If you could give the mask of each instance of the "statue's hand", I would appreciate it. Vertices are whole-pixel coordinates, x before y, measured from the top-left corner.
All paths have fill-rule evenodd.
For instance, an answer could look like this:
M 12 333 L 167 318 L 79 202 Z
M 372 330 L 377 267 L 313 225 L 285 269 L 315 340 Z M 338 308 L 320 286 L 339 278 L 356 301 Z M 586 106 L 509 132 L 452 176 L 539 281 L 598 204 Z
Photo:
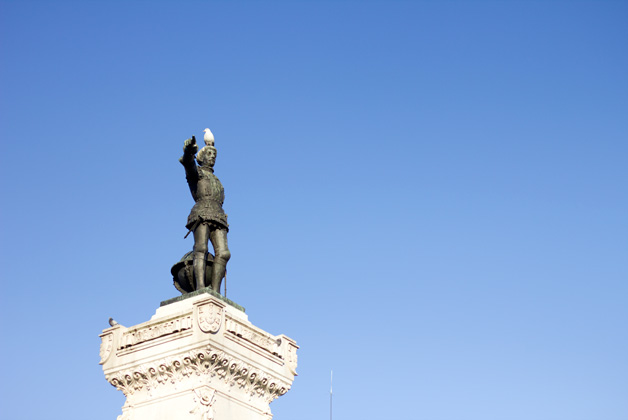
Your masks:
M 191 136 L 193 137 L 190 139 L 185 140 L 183 150 L 184 154 L 190 154 L 192 155 L 196 154 L 196 153 L 198 149 L 198 145 L 197 147 L 195 136 Z

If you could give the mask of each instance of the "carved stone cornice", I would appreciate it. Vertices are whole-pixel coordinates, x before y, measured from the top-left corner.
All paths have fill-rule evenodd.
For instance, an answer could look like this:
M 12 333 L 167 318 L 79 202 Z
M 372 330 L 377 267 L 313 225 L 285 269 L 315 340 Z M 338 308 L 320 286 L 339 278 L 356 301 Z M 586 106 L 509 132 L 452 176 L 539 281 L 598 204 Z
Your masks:
M 134 328 L 130 328 L 123 332 L 121 340 L 118 347 L 121 349 L 136 345 L 148 341 L 182 331 L 191 329 L 193 325 L 193 322 L 191 314 L 185 316 L 169 319 L 155 324 L 155 323 L 143 326 L 139 326 Z
M 141 390 L 149 391 L 171 384 L 177 384 L 195 376 L 204 378 L 209 385 L 214 381 L 221 382 L 231 387 L 235 387 L 251 397 L 256 397 L 267 403 L 286 393 L 290 388 L 290 384 L 279 378 L 254 367 L 243 361 L 220 350 L 208 346 L 181 354 L 146 363 L 130 369 L 125 369 L 107 374 L 106 378 L 110 384 L 122 392 L 128 397 Z
M 226 331 L 239 337 L 261 348 L 278 357 L 283 358 L 279 353 L 279 347 L 281 343 L 281 340 L 269 334 L 262 331 L 259 331 L 231 317 L 226 317 L 225 327 Z

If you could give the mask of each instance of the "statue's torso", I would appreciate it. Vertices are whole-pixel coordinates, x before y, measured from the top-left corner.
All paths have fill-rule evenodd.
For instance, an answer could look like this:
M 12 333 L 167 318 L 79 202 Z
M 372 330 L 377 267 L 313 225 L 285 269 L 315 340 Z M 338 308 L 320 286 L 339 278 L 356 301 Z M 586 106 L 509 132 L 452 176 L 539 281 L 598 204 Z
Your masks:
M 198 166 L 198 179 L 195 194 L 196 203 L 192 209 L 188 218 L 187 228 L 192 228 L 198 222 L 212 222 L 228 230 L 227 216 L 222 208 L 224 201 L 224 189 L 218 178 L 210 171 L 201 169 L 203 168 Z
M 224 189 L 220 181 L 211 171 L 204 170 L 199 167 L 198 170 L 199 177 L 196 192 L 196 201 L 209 200 L 218 202 L 221 206 L 224 202 Z

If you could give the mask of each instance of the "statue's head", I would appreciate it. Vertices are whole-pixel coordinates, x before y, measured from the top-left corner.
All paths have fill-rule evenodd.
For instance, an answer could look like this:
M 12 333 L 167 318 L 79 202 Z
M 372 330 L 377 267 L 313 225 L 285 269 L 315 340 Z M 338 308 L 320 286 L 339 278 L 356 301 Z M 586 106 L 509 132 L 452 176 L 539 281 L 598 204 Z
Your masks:
M 197 154 L 196 159 L 199 165 L 202 166 L 213 168 L 217 155 L 217 151 L 215 147 L 211 146 L 204 146 Z

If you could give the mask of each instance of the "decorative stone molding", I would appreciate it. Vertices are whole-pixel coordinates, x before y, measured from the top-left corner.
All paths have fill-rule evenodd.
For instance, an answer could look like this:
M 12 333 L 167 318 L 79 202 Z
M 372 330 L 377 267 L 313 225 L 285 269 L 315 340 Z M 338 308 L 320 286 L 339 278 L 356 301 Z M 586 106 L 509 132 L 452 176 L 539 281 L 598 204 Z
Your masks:
M 290 340 L 285 337 L 288 341 L 288 345 L 286 349 L 286 362 L 288 367 L 293 375 L 297 375 L 296 369 L 297 367 L 297 349 L 299 348 L 294 341 Z
M 165 358 L 145 365 L 141 365 L 133 369 L 120 371 L 106 376 L 109 383 L 124 393 L 127 397 L 145 388 L 149 391 L 167 383 L 174 384 L 192 376 L 208 376 L 216 379 L 230 386 L 239 388 L 252 397 L 257 397 L 268 403 L 286 393 L 290 388 L 290 384 L 278 378 L 253 367 L 246 363 L 221 351 L 208 348 L 199 349 L 174 357 Z
M 104 364 L 109 358 L 112 352 L 113 348 L 113 339 L 114 337 L 112 332 L 101 335 L 100 356 L 101 359 L 100 364 Z
M 189 315 L 160 322 L 156 324 L 151 324 L 134 328 L 130 328 L 123 333 L 119 349 L 120 349 L 132 346 L 161 337 L 189 329 L 191 329 L 193 324 L 191 315 Z
M 281 343 L 279 340 L 269 334 L 260 332 L 233 318 L 227 317 L 226 322 L 226 330 L 231 333 L 273 354 L 282 357 L 278 352 L 278 348 Z

